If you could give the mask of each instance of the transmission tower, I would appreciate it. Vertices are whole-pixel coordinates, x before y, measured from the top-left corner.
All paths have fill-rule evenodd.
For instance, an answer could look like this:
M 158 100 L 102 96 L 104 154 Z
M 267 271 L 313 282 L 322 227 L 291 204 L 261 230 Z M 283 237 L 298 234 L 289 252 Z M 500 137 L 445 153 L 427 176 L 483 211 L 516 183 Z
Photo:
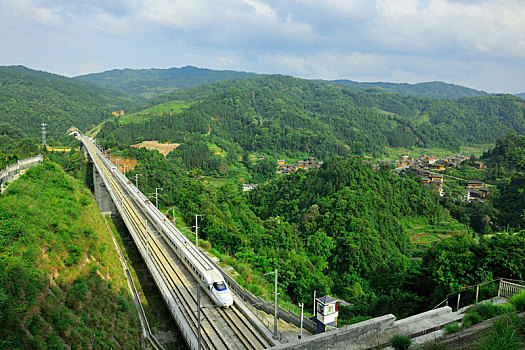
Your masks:
M 46 147 L 46 124 L 44 123 L 41 124 L 42 128 L 42 146 Z

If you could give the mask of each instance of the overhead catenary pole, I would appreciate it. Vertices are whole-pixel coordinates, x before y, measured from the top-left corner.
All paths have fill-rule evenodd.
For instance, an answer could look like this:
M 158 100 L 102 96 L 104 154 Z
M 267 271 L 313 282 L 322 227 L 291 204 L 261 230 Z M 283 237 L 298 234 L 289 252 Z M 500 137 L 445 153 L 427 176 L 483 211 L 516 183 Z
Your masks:
M 301 339 L 302 338 L 303 328 L 303 311 L 304 303 L 300 303 L 301 308 L 301 312 L 300 327 L 300 333 L 298 337 L 298 339 Z
M 198 218 L 199 216 L 203 216 L 206 214 L 196 214 L 195 217 L 195 229 L 196 243 L 196 247 L 198 247 Z
M 314 290 L 313 297 L 313 315 L 316 315 L 316 290 Z
M 278 294 L 277 289 L 278 277 L 278 273 L 276 269 L 275 271 L 263 274 L 265 275 L 274 274 L 275 274 L 274 285 L 274 332 L 273 337 L 274 339 L 278 339 L 277 330 L 277 317 L 278 313 L 277 302 L 277 296 Z
M 155 188 L 155 192 L 156 204 L 157 209 L 158 207 L 158 190 L 163 190 L 163 188 Z
M 277 289 L 278 277 L 278 273 L 276 269 L 275 272 L 275 276 L 274 295 L 274 339 L 276 339 L 278 338 L 277 333 Z
M 138 176 L 143 176 L 140 174 L 135 174 L 135 181 L 136 179 L 135 183 L 137 190 L 138 188 Z

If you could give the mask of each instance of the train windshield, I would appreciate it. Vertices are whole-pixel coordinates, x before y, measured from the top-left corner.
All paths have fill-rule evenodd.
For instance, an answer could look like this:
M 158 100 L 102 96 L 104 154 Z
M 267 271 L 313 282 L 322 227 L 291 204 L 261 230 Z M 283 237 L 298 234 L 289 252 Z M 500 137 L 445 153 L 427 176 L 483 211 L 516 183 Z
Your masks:
M 219 282 L 214 282 L 213 284 L 214 288 L 218 291 L 222 291 L 227 289 L 227 287 L 225 283 L 221 281 Z

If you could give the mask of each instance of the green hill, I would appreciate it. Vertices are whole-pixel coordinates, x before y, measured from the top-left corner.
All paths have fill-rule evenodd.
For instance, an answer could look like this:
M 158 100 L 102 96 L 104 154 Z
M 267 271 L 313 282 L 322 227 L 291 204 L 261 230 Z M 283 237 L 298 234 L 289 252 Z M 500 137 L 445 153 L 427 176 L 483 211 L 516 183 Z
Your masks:
M 434 98 L 454 98 L 484 96 L 489 94 L 485 92 L 453 84 L 449 84 L 442 82 L 429 82 L 413 84 L 403 83 L 373 82 L 359 82 L 348 80 L 335 80 L 327 82 L 345 87 L 360 90 L 377 90 L 384 92 L 396 93 L 407 96 L 414 96 Z
M 148 119 L 139 118 L 140 123 L 121 124 L 116 120 L 106 123 L 99 135 L 111 142 L 127 144 L 148 140 L 186 144 L 195 143 L 213 143 L 223 149 L 232 161 L 247 154 L 262 154 L 295 159 L 310 156 L 325 160 L 333 155 L 360 154 L 381 155 L 386 147 L 438 147 L 457 152 L 460 146 L 490 143 L 512 131 L 519 133 L 525 132 L 525 105 L 520 98 L 510 95 L 499 95 L 454 99 L 436 99 L 406 96 L 376 91 L 356 91 L 324 83 L 283 76 L 258 76 L 253 78 L 223 82 L 179 92 L 173 92 L 157 98 L 159 102 L 166 99 L 191 102 L 190 106 L 172 113 L 149 114 Z M 156 110 L 168 110 L 165 106 Z
M 140 324 L 134 304 L 127 290 L 126 278 L 122 270 L 108 230 L 89 190 L 79 181 L 68 175 L 55 163 L 45 163 L 30 169 L 18 180 L 9 185 L 6 192 L 0 198 L 0 298 L 0 348 L 7 349 L 122 348 L 139 349 L 141 335 Z
M 61 137 L 73 125 L 82 130 L 93 127 L 109 117 L 112 110 L 118 110 L 125 109 L 135 103 L 131 96 L 125 92 L 104 88 L 92 83 L 79 81 L 62 76 L 34 70 L 21 66 L 0 67 L 0 122 L 6 122 L 19 129 L 29 137 L 40 137 L 40 124 L 44 121 L 47 125 L 48 137 Z
M 159 69 L 116 69 L 100 73 L 96 73 L 79 76 L 76 79 L 84 81 L 90 81 L 109 88 L 118 88 L 143 97 L 150 98 L 174 90 L 186 89 L 191 87 L 208 84 L 220 81 L 254 76 L 254 73 L 239 72 L 223 70 L 223 71 L 200 68 L 189 66 L 179 68 Z

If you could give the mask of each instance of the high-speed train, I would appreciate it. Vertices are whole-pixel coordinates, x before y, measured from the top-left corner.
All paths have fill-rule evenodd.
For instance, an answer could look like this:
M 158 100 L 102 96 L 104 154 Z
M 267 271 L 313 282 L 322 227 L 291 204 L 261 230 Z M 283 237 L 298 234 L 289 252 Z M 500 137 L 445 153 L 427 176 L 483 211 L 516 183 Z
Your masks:
M 216 305 L 227 308 L 233 304 L 233 297 L 222 275 L 214 266 L 210 264 L 206 257 L 179 231 L 175 227 L 175 231 L 179 239 L 172 240 L 172 236 L 168 234 L 168 242 L 172 248 L 178 255 L 180 259 L 187 267 L 192 274 L 211 298 Z
M 120 171 L 114 171 L 115 167 L 89 140 L 93 150 L 96 152 L 99 159 L 112 169 L 111 175 L 115 176 L 121 185 L 135 202 L 143 205 L 143 211 L 148 217 L 149 222 L 155 226 L 160 234 L 162 231 L 164 237 L 172 249 L 178 256 L 216 305 L 227 308 L 233 304 L 233 296 L 224 279 L 220 272 L 197 247 L 180 232 L 155 206 L 151 204 L 147 197 L 142 194 Z

